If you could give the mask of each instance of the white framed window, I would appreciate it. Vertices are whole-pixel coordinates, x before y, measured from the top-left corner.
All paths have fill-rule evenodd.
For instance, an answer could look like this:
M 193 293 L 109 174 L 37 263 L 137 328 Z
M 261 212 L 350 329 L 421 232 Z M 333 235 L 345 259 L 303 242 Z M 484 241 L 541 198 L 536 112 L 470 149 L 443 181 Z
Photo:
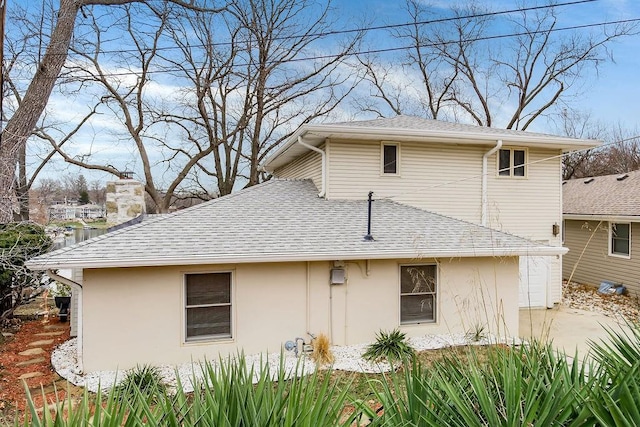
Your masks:
M 523 148 L 507 148 L 503 149 L 500 149 L 498 155 L 498 176 L 503 177 L 526 177 L 527 150 Z
M 232 338 L 232 300 L 231 296 L 232 286 L 232 272 L 216 272 L 214 273 L 191 273 L 185 274 L 184 292 L 185 298 L 185 341 L 189 342 L 193 341 L 223 339 Z
M 631 223 L 615 223 L 609 222 L 609 255 L 622 257 L 626 258 L 630 258 L 631 240 Z
M 425 265 L 400 265 L 400 324 L 408 324 L 431 323 L 436 322 L 437 283 L 437 265 L 433 264 Z
M 384 175 L 400 175 L 400 147 L 398 143 L 383 142 L 381 145 L 381 173 Z

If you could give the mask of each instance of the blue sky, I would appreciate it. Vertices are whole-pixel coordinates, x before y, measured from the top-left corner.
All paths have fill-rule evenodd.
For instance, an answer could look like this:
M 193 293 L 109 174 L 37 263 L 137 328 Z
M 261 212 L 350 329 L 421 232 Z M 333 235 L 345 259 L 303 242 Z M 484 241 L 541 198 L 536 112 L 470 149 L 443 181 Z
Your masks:
M 613 127 L 619 125 L 626 129 L 632 130 L 640 128 L 640 118 L 638 104 L 640 97 L 640 86 L 638 77 L 640 68 L 640 34 L 623 38 L 610 45 L 612 55 L 615 61 L 602 64 L 597 73 L 592 70 L 582 76 L 580 87 L 571 105 L 583 112 L 590 113 L 592 118 Z M 365 25 L 373 26 L 404 23 L 409 19 L 403 12 L 404 0 L 333 0 L 338 28 L 356 28 Z M 559 27 L 601 23 L 607 21 L 640 18 L 640 0 L 598 0 L 593 2 L 558 8 Z M 97 118 L 90 128 L 78 136 L 77 153 L 90 146 L 95 157 L 103 156 L 105 163 L 135 169 L 139 164 L 125 159 L 135 156 L 108 131 L 113 122 L 105 115 Z M 73 105 L 66 97 L 54 95 L 50 102 L 52 114 L 61 122 L 72 122 L 80 117 L 76 112 L 86 108 L 88 102 L 80 98 L 75 100 Z M 58 176 L 65 173 L 83 173 L 90 181 L 94 179 L 106 180 L 112 177 L 102 173 L 93 173 L 70 166 L 57 159 L 42 176 Z M 541 4 L 538 0 L 478 0 L 478 4 L 494 12 Z M 387 32 L 382 30 L 369 33 L 366 46 L 381 47 L 398 46 L 398 41 L 391 38 Z M 168 93 L 180 88 L 175 83 L 158 76 L 154 83 L 158 94 Z M 9 0 L 7 4 L 19 4 L 38 9 L 42 4 L 42 0 Z M 434 0 L 424 3 L 438 8 L 447 9 L 454 3 L 466 4 L 445 0 Z M 530 130 L 554 133 L 554 129 L 540 120 Z M 503 34 L 509 31 L 497 19 L 495 26 L 488 31 L 492 34 Z M 346 103 L 341 109 L 342 118 L 357 114 Z M 322 46 L 323 51 L 331 54 L 331 45 Z M 402 52 L 390 54 L 399 57 Z
M 580 93 L 574 102 L 580 110 L 590 113 L 592 117 L 605 123 L 620 124 L 625 128 L 631 129 L 640 128 L 640 42 L 640 34 L 619 39 L 610 45 L 613 61 L 602 64 L 596 72 L 592 70 L 584 74 Z M 561 7 L 558 8 L 559 27 L 582 25 L 629 19 L 640 18 L 640 0 L 598 0 L 593 2 Z M 356 24 L 366 18 L 375 25 L 397 24 L 408 21 L 402 10 L 403 1 L 369 0 L 365 1 L 351 0 L 334 0 L 334 5 L 346 22 Z M 545 3 L 533 0 L 518 1 L 512 0 L 478 0 L 477 4 L 492 11 L 512 10 L 523 5 L 529 6 Z M 424 0 L 423 4 L 446 9 L 456 4 L 466 4 L 470 2 L 445 0 Z M 554 132 L 545 125 L 538 124 L 536 130 L 550 132 Z M 490 32 L 500 34 L 505 32 L 504 28 L 494 27 Z M 383 32 L 377 32 L 384 43 L 385 39 Z M 561 4 L 568 0 L 556 0 Z

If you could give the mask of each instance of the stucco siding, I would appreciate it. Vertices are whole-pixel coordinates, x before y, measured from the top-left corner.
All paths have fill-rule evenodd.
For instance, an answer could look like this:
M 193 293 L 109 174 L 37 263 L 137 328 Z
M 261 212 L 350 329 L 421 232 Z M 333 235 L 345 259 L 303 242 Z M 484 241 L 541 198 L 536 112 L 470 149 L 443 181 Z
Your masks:
M 322 182 L 322 159 L 320 153 L 314 152 L 313 151 L 281 167 L 274 171 L 274 175 L 280 178 L 297 179 L 312 179 L 317 188 L 321 188 Z M 324 149 L 324 147 L 319 148 Z
M 328 334 L 334 344 L 352 344 L 372 341 L 379 330 L 390 330 L 400 326 L 399 266 L 406 263 L 415 264 L 416 260 L 354 261 L 346 264 L 347 284 L 329 286 L 329 274 L 332 264 L 327 262 L 309 262 L 191 267 L 139 268 L 86 270 L 84 279 L 84 330 L 92 332 L 84 335 L 83 348 L 85 370 L 126 369 L 141 363 L 174 364 L 231 354 L 242 348 L 247 353 L 279 350 L 284 342 L 300 337 L 308 338 L 307 332 Z M 501 335 L 518 335 L 518 265 L 516 257 L 499 260 L 492 258 L 458 259 L 438 262 L 437 322 L 401 326 L 409 336 L 437 333 L 465 333 L 479 325 Z M 233 274 L 232 295 L 232 339 L 193 343 L 184 341 L 184 273 L 230 270 Z M 435 260 L 424 260 L 417 263 L 431 263 Z
M 563 257 L 563 277 L 568 280 L 571 276 L 572 281 L 597 286 L 604 280 L 624 283 L 631 295 L 640 296 L 640 263 L 638 259 L 640 255 L 640 223 L 632 223 L 631 234 L 631 258 L 627 259 L 616 256 L 610 256 L 608 243 L 609 235 L 609 223 L 604 220 L 601 224 L 597 221 L 565 220 L 565 246 L 569 248 L 569 252 Z M 572 275 L 575 266 L 575 271 Z
M 376 198 L 393 196 L 393 200 L 449 216 L 478 223 L 480 219 L 481 203 L 481 163 L 483 147 L 405 143 L 399 144 L 399 175 L 386 175 L 381 172 L 381 142 L 346 142 L 332 139 L 328 144 L 330 149 L 328 197 L 335 199 L 366 199 L 368 192 L 373 191 Z

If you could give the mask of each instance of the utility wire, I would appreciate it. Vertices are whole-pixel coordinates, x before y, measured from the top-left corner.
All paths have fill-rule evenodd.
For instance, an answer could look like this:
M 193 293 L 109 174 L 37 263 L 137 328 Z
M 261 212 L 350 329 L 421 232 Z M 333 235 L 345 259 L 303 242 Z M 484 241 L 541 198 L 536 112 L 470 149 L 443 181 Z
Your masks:
M 292 58 L 266 63 L 269 65 L 276 63 L 294 63 L 306 61 L 333 60 L 344 57 L 358 56 L 406 50 L 417 48 L 424 48 L 442 46 L 459 43 L 467 43 L 507 38 L 539 34 L 554 33 L 564 31 L 583 29 L 640 22 L 640 18 L 633 18 L 622 20 L 610 21 L 556 28 L 552 28 L 544 30 L 534 30 L 515 33 L 502 34 L 486 36 L 463 40 L 453 40 L 396 47 L 385 48 L 335 54 L 308 56 L 296 58 Z M 168 67 L 157 70 L 146 70 L 146 74 L 157 74 L 184 71 L 178 67 Z M 106 73 L 100 75 L 107 77 L 139 76 L 139 72 L 128 72 Z M 13 81 L 30 81 L 30 78 L 18 78 Z M 240 67 L 248 66 L 249 62 L 235 64 Z
M 492 12 L 477 13 L 460 16 L 413 22 L 362 27 L 342 30 L 332 30 L 313 33 L 272 37 L 272 41 L 287 40 L 296 40 L 303 37 L 308 38 L 321 38 L 338 35 L 349 34 L 392 29 L 441 23 L 455 21 L 497 16 L 523 12 L 533 11 L 598 2 L 602 0 L 576 0 L 567 2 L 537 6 L 525 7 Z M 207 44 L 190 44 L 189 47 L 201 48 L 210 47 L 230 46 L 234 44 L 233 42 L 218 42 Z M 101 53 L 135 53 L 140 51 L 136 49 L 116 49 L 112 50 L 101 50 Z M 182 48 L 178 46 L 160 46 L 156 47 L 156 51 L 177 50 Z M 53 52 L 54 55 L 66 55 L 66 53 L 60 52 Z

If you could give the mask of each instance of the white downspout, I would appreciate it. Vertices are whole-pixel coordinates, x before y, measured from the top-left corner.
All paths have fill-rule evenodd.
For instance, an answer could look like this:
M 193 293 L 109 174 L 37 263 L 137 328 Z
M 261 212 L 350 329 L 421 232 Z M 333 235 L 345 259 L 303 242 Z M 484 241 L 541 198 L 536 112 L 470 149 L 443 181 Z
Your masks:
M 326 153 L 322 150 L 306 143 L 302 140 L 302 136 L 298 136 L 297 142 L 301 145 L 312 150 L 321 154 L 322 178 L 321 189 L 317 197 L 324 197 L 326 189 Z
M 67 278 L 59 275 L 50 269 L 45 272 L 50 278 L 67 285 L 71 286 L 74 291 L 77 291 L 78 305 L 76 316 L 78 322 L 77 329 L 78 327 L 77 346 L 77 363 L 78 361 L 77 370 L 73 373 L 79 374 L 83 374 L 83 359 L 82 355 L 83 343 L 83 333 L 82 322 L 83 316 L 82 289 L 83 291 L 82 285 Z
M 502 147 L 502 140 L 498 140 L 495 146 L 490 150 L 483 155 L 482 162 L 482 190 L 481 223 L 482 226 L 487 226 L 488 197 L 487 180 L 487 161 L 488 157 L 492 155 Z

